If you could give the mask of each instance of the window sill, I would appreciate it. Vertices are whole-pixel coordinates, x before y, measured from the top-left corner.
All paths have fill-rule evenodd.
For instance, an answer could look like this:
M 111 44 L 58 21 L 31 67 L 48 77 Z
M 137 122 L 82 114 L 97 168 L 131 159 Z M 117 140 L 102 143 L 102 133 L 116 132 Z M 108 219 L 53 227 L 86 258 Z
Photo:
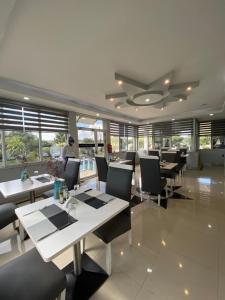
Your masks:
M 21 164 L 13 164 L 15 165 L 0 166 L 0 168 L 1 170 L 8 169 L 18 168 L 22 168 L 23 165 Z M 47 159 L 46 161 L 40 161 L 27 163 L 26 166 L 29 166 L 27 167 L 32 166 L 39 165 L 43 165 L 47 163 Z

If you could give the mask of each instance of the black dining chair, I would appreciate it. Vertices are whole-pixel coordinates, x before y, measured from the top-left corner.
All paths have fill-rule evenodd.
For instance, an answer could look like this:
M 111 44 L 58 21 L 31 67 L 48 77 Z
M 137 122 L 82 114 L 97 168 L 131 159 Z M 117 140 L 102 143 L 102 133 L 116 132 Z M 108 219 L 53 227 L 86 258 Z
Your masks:
M 13 203 L 5 203 L 0 205 L 0 229 L 4 229 L 3 228 L 11 223 L 13 224 L 13 228 L 16 229 L 15 220 L 16 222 L 17 217 L 15 213 L 16 205 Z
M 161 161 L 163 162 L 174 163 L 178 163 L 178 156 L 176 151 L 171 152 L 169 151 L 163 152 L 165 151 L 161 152 Z M 170 186 L 175 185 L 176 178 L 178 174 L 177 171 L 176 167 L 175 169 L 171 170 L 161 169 L 160 174 L 161 172 L 161 176 L 166 177 L 164 178 L 170 179 Z M 173 181 L 173 185 L 172 183 Z
M 79 178 L 80 164 L 80 160 L 78 159 L 69 158 L 64 171 L 63 177 L 65 181 L 65 185 L 66 185 L 69 191 L 75 188 L 74 187 L 74 186 L 79 184 Z M 54 193 L 54 190 L 52 189 L 48 191 L 44 193 L 43 192 L 43 197 L 46 198 L 48 198 L 53 197 Z
M 111 242 L 117 237 L 127 232 L 130 246 L 132 243 L 131 220 L 131 209 L 130 205 L 131 197 L 131 190 L 133 169 L 131 165 L 128 165 L 116 163 L 110 163 L 107 177 L 106 188 L 106 193 L 129 202 L 129 207 L 117 215 L 109 221 L 95 231 L 94 234 L 106 244 L 106 270 L 109 275 L 111 274 Z
M 157 195 L 158 201 L 158 206 L 160 206 L 161 198 L 161 194 L 164 189 L 165 189 L 166 193 L 166 198 L 168 197 L 167 194 L 167 182 L 166 178 L 162 178 L 160 171 L 160 161 L 158 156 L 146 156 L 144 157 L 140 157 L 140 161 L 141 181 L 141 193 L 144 192 L 150 194 Z
M 160 151 L 158 150 L 148 150 L 148 156 L 156 156 L 160 157 Z
M 52 262 L 44 262 L 35 248 L 20 256 L 0 267 L 0 299 L 5 300 L 47 300 L 60 299 L 60 295 L 66 287 L 66 278 L 63 272 L 58 269 Z
M 105 157 L 97 155 L 96 154 L 95 158 L 97 170 L 98 182 L 98 189 L 100 189 L 100 182 L 106 182 L 107 180 L 108 168 L 108 164 Z
M 135 152 L 130 151 L 126 152 L 125 160 L 129 160 L 132 162 L 129 164 L 133 166 L 133 172 L 135 172 L 136 158 L 136 152 Z

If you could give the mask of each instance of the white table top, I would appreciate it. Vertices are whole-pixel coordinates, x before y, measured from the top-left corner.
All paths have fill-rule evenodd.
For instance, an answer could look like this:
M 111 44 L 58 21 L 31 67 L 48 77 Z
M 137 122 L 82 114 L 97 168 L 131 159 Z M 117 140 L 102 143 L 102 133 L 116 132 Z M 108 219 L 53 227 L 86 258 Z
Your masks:
M 43 183 L 35 179 L 38 177 L 49 176 L 48 174 L 39 174 L 41 175 L 31 177 L 32 181 L 32 182 L 29 180 L 25 180 L 27 181 L 23 182 L 19 179 L 3 182 L 0 183 L 0 191 L 4 197 L 5 198 L 6 198 L 20 194 L 31 191 L 36 190 L 43 187 L 49 187 L 53 185 L 54 181 L 54 179 L 52 179 L 48 182 Z
M 32 214 L 25 216 L 27 213 L 41 209 L 47 205 L 55 204 L 64 209 L 66 204 L 62 205 L 52 198 L 48 198 L 16 209 L 16 214 L 19 220 L 24 228 L 27 232 L 45 262 L 50 261 L 68 248 L 75 244 L 87 235 L 95 230 L 118 214 L 129 206 L 129 202 L 116 198 L 98 209 L 96 209 L 78 200 L 78 202 L 76 210 L 71 212 L 71 215 L 78 221 L 63 229 L 56 232 L 40 241 L 36 242 L 34 238 L 29 234 L 29 226 L 33 225 L 35 221 L 31 219 Z

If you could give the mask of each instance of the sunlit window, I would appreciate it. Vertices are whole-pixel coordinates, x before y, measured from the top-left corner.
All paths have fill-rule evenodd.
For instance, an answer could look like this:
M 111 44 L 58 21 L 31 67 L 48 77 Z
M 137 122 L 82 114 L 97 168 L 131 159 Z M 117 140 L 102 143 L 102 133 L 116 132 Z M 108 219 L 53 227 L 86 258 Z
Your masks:
M 42 143 L 42 156 L 43 160 L 48 160 L 52 158 L 58 158 L 62 157 L 62 150 L 65 144 L 66 140 L 66 135 L 65 133 L 43 132 L 41 133 Z
M 40 160 L 39 145 L 39 133 L 37 132 L 28 132 L 6 131 L 5 134 L 6 159 L 6 165 L 11 165 L 20 163 L 23 161 L 31 162 L 35 162 Z

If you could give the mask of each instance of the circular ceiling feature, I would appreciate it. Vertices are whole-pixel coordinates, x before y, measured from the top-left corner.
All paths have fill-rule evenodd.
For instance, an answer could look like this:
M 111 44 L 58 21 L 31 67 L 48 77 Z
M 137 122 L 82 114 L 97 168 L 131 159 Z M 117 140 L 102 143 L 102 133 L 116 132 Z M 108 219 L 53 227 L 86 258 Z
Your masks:
M 161 91 L 146 91 L 144 92 L 135 94 L 132 98 L 127 99 L 127 103 L 134 106 L 151 106 L 159 103 L 163 100 L 164 96 L 163 92 Z

